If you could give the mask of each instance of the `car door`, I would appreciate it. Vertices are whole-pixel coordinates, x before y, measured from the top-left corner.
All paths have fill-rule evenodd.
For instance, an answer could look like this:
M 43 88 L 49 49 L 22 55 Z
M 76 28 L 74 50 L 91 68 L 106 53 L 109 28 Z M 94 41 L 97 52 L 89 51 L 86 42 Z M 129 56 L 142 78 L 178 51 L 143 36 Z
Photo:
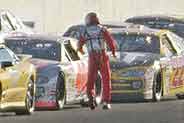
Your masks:
M 2 94 L 4 102 L 15 102 L 20 100 L 20 98 L 21 94 L 19 84 L 20 86 L 21 73 L 19 69 L 17 68 L 18 64 L 19 64 L 17 60 L 18 60 L 18 58 L 16 59 L 12 52 L 10 52 L 10 50 L 6 48 L 0 48 L 0 61 L 1 65 L 5 62 L 11 63 L 12 65 L 7 66 L 3 68 L 1 72 L 2 80 L 1 80 L 5 86 L 3 87 L 4 89 Z
M 180 93 L 184 93 L 184 61 L 183 63 L 184 59 L 184 43 L 183 38 L 182 38 L 177 35 L 173 33 L 169 32 L 170 33 L 167 33 L 168 38 L 170 41 L 171 42 L 172 42 L 173 47 L 176 49 L 177 53 L 175 57 L 176 57 L 176 59 L 175 63 L 177 63 L 177 70 L 175 71 L 175 75 L 173 75 L 173 80 L 172 84 L 173 88 L 172 87 L 171 93 L 176 94 Z
M 84 45 L 83 47 L 83 50 L 85 54 L 80 54 L 82 53 L 78 52 L 79 58 L 80 56 L 80 62 L 79 60 L 80 64 L 80 71 L 81 75 L 80 73 L 81 76 L 79 89 L 80 93 L 85 94 L 86 94 L 87 86 L 88 72 L 88 54 L 87 49 Z
M 84 75 L 86 68 L 85 67 L 85 63 L 82 63 L 80 59 L 80 57 L 76 51 L 76 46 L 75 42 L 71 40 L 65 41 L 64 45 L 66 54 L 69 59 L 71 67 L 73 67 L 70 69 L 74 71 L 71 71 L 72 76 L 74 77 L 73 79 L 74 83 L 73 81 L 74 89 L 74 96 L 76 99 L 81 97 L 84 94 L 82 93 L 85 88 L 86 85 L 83 83 L 85 83 L 85 79 L 86 79 Z
M 161 46 L 162 46 L 161 48 L 164 56 L 161 61 L 163 76 L 165 88 L 164 87 L 164 92 L 166 92 L 166 94 L 173 95 L 176 93 L 176 89 L 179 88 L 180 88 L 180 83 L 179 85 L 181 78 L 180 80 L 182 74 L 182 70 L 178 65 L 178 61 L 180 58 L 181 57 L 177 55 L 177 52 L 174 46 L 173 47 L 173 42 L 171 41 L 170 40 L 166 34 L 164 35 L 162 35 L 161 40 L 161 44 L 162 42 Z

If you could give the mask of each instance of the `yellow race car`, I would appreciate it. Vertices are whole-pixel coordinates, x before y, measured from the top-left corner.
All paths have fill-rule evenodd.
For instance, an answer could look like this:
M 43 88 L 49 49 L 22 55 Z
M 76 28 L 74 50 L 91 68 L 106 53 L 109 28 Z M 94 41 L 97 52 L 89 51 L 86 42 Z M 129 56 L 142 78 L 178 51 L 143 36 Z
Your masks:
M 34 66 L 28 62 L 29 56 L 16 56 L 12 51 L 2 44 L 0 44 L 0 110 L 3 112 L 14 112 L 19 115 L 27 114 L 31 114 L 34 110 L 34 104 L 35 90 L 35 86 L 36 72 Z
M 131 28 L 115 30 L 111 31 L 112 35 L 116 39 L 118 44 L 118 48 L 117 59 L 111 59 L 112 79 L 112 99 L 116 101 L 121 99 L 124 100 L 139 100 L 146 99 L 155 101 L 159 101 L 163 96 L 168 96 L 175 95 L 179 98 L 183 98 L 184 90 L 184 40 L 175 34 L 169 31 L 165 30 L 155 30 L 143 27 L 144 28 Z

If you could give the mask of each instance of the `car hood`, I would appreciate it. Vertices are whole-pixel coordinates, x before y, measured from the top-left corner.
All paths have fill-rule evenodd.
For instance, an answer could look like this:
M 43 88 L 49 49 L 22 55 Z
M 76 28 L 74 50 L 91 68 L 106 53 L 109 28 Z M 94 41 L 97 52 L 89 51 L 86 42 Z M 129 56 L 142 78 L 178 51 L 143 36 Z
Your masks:
M 41 70 L 45 69 L 43 70 L 51 68 L 58 67 L 59 63 L 60 64 L 58 61 L 48 60 L 42 59 L 32 58 L 31 57 L 30 62 L 36 67 L 37 71 Z
M 118 52 L 117 54 L 117 58 L 115 59 L 111 57 L 110 56 L 110 60 L 111 68 L 117 68 L 115 69 L 126 67 L 142 66 L 150 65 L 153 64 L 155 60 L 159 60 L 160 55 L 158 54 L 151 53 L 139 52 Z

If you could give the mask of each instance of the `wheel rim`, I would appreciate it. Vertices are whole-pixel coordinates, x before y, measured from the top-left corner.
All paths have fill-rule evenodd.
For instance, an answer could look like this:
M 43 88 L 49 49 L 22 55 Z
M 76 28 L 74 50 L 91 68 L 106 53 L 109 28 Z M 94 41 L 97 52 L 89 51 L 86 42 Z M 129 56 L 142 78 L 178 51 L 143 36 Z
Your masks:
M 29 84 L 28 85 L 27 94 L 26 103 L 27 109 L 30 111 L 28 112 L 32 112 L 34 107 L 34 85 L 32 81 L 30 80 Z

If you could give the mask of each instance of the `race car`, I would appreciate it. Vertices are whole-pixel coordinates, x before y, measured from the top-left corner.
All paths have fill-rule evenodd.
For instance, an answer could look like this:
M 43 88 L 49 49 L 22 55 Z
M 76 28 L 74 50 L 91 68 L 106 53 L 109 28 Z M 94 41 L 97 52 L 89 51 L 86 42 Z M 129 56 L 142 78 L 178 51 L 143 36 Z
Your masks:
M 0 13 L 0 28 L 1 26 L 0 31 L 0 33 L 4 33 L 6 34 L 12 32 L 27 33 L 33 33 L 33 32 L 29 27 L 25 26 L 21 20 L 17 17 L 13 15 L 10 11 L 6 10 L 1 10 Z
M 34 110 L 35 88 L 36 88 L 35 84 L 36 78 L 36 72 L 35 68 L 29 61 L 30 56 L 17 56 L 8 48 L 4 45 L 0 43 L 0 66 L 1 64 L 0 71 L 0 111 L 3 112 L 14 112 L 18 115 L 22 115 L 27 114 L 27 115 L 31 114 Z
M 10 37 L 6 39 L 6 45 L 16 53 L 19 54 L 25 54 L 32 55 L 31 63 L 35 65 L 37 69 L 37 75 L 36 86 L 37 84 L 36 92 L 36 96 L 35 109 L 62 109 L 66 103 L 80 102 L 83 106 L 88 100 L 86 91 L 86 87 L 88 68 L 87 57 L 86 55 L 82 55 L 76 51 L 77 47 L 77 40 L 70 38 L 64 38 L 59 36 L 39 34 L 33 34 L 33 35 Z M 96 86 L 95 90 L 97 94 L 98 104 L 101 100 L 101 79 L 99 74 L 96 82 Z
M 138 29 L 140 28 L 129 28 L 125 29 L 122 29 L 116 32 L 119 38 L 117 38 L 119 45 L 119 51 L 117 55 L 117 59 L 111 59 L 112 81 L 112 98 L 114 101 L 125 100 L 145 100 L 160 101 L 163 96 L 171 96 L 175 95 L 179 98 L 182 98 L 184 93 L 184 79 L 183 81 L 184 73 L 184 42 L 182 38 L 173 33 L 169 31 L 163 30 L 157 30 L 146 28 Z
M 139 16 L 131 17 L 125 20 L 126 23 L 139 24 L 147 26 L 151 28 L 158 29 L 167 29 L 175 33 L 183 38 L 184 38 L 184 21 L 183 16 L 177 15 L 167 15 L 169 16 L 165 15 L 147 15 L 145 16 Z

